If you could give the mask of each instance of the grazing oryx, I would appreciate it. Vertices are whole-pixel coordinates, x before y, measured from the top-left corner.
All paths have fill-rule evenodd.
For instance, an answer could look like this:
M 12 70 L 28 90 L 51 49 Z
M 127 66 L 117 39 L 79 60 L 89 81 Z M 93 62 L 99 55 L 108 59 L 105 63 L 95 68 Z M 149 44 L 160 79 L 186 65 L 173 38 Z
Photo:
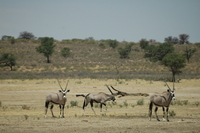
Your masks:
M 64 107 L 67 100 L 66 95 L 66 93 L 70 91 L 71 90 L 67 90 L 66 91 L 67 87 L 69 80 L 66 85 L 65 90 L 63 90 L 58 80 L 57 80 L 61 89 L 58 93 L 53 93 L 49 94 L 46 98 L 45 105 L 46 109 L 45 110 L 45 118 L 46 116 L 49 104 L 51 105 L 50 108 L 52 115 L 52 117 L 55 117 L 53 113 L 53 108 L 54 104 L 59 104 L 60 110 L 60 117 L 63 118 L 64 118 Z
M 149 113 L 149 120 L 151 120 L 152 110 L 154 104 L 156 106 L 155 110 L 155 114 L 158 121 L 160 121 L 157 115 L 157 113 L 158 107 L 162 107 L 163 111 L 163 121 L 165 121 L 165 106 L 166 108 L 167 115 L 166 116 L 167 121 L 169 121 L 168 116 L 168 112 L 170 103 L 173 98 L 175 101 L 175 95 L 174 90 L 175 92 L 174 85 L 174 81 L 173 84 L 173 89 L 172 91 L 166 82 L 165 82 L 167 86 L 169 89 L 166 91 L 162 93 L 157 93 L 151 96 L 150 98 Z
M 96 115 L 96 114 L 93 108 L 93 102 L 100 103 L 100 110 L 102 113 L 102 105 L 106 106 L 106 102 L 108 101 L 112 101 L 110 100 L 114 101 L 116 100 L 113 94 L 113 93 L 107 85 L 106 85 L 108 89 L 111 93 L 111 95 L 109 94 L 103 93 L 105 92 L 100 92 L 96 94 L 92 94 L 90 93 L 86 95 L 80 94 L 81 95 L 76 95 L 78 98 L 78 96 L 82 96 L 85 97 L 83 105 L 83 107 L 82 107 L 85 112 L 85 108 L 88 104 L 89 102 L 91 106 L 91 108 L 93 111 L 95 115 Z M 107 111 L 107 106 L 106 109 Z

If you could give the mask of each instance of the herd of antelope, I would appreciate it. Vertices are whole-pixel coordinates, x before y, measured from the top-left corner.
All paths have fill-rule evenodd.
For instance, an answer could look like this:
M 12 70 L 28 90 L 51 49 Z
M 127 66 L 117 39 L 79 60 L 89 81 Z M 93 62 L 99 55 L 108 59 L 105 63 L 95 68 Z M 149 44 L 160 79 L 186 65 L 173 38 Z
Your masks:
M 106 102 L 109 101 L 116 101 L 115 96 L 118 96 L 118 98 L 125 96 L 149 96 L 149 94 L 145 93 L 128 93 L 120 91 L 111 86 L 106 85 L 111 94 L 107 94 L 103 92 L 100 92 L 96 94 L 90 93 L 86 94 L 88 95 L 81 94 L 77 94 L 76 97 L 82 96 L 83 97 L 84 97 L 83 107 L 82 108 L 84 112 L 86 106 L 90 103 L 92 111 L 93 111 L 96 116 L 96 114 L 93 108 L 93 103 L 100 103 L 100 109 L 101 113 L 103 104 L 106 108 L 107 111 Z M 165 82 L 168 88 L 168 90 L 162 93 L 156 93 L 150 96 L 149 113 L 149 119 L 151 122 L 151 117 L 152 113 L 153 105 L 155 105 L 155 114 L 158 121 L 160 121 L 157 115 L 157 113 L 158 107 L 162 107 L 163 111 L 163 121 L 167 120 L 168 121 L 169 121 L 168 116 L 168 112 L 170 103 L 172 99 L 175 99 L 175 95 L 174 90 L 175 92 L 174 83 L 173 81 L 173 90 L 171 90 L 171 89 L 167 83 Z M 66 94 L 71 90 L 67 90 L 68 82 L 70 81 L 68 81 L 64 90 L 63 89 L 61 86 L 59 81 L 57 80 L 61 90 L 60 89 L 58 93 L 52 93 L 48 95 L 47 96 L 45 102 L 45 116 L 46 118 L 48 108 L 50 104 L 50 108 L 52 115 L 52 117 L 55 117 L 53 113 L 53 109 L 54 105 L 55 104 L 59 105 L 60 109 L 60 117 L 63 118 L 64 118 L 64 109 L 67 99 Z M 110 87 L 115 91 L 117 92 L 115 93 L 113 93 Z M 165 117 L 165 107 L 166 109 L 166 120 Z

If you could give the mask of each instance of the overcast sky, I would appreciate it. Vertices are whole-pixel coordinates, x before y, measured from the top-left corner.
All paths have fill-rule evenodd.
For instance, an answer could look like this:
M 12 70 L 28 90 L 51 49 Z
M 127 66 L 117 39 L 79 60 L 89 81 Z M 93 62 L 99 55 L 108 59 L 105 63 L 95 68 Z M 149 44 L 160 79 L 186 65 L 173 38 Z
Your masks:
M 80 39 L 84 39 L 88 37 L 92 37 L 96 40 L 107 39 L 115 39 L 119 41 L 128 41 L 137 42 L 143 38 L 148 39 L 146 40 L 153 39 L 160 42 L 164 42 L 164 38 L 170 36 L 177 37 L 181 34 L 187 34 L 190 36 L 189 41 L 193 43 L 200 42 L 200 0 L 0 0 L 0 36 L 7 35 L 17 38 L 20 32 L 25 31 L 33 33 L 37 37 L 52 37 L 57 40 L 78 38 Z

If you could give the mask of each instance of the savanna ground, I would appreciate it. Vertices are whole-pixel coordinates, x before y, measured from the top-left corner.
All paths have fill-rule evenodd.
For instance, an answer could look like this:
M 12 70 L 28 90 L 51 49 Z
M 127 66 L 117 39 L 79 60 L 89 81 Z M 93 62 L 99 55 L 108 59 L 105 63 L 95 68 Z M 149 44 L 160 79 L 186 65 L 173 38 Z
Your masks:
M 0 80 L 0 133 L 15 133 L 22 132 L 26 133 L 41 132 L 88 132 L 124 132 L 156 132 L 163 133 L 168 132 L 175 133 L 179 132 L 184 133 L 186 132 L 191 133 L 195 133 L 200 132 L 200 79 L 189 79 L 185 80 L 183 79 L 178 83 L 175 84 L 176 92 L 176 101 L 174 101 L 169 110 L 171 115 L 169 118 L 170 122 L 156 121 L 154 112 L 153 111 L 152 121 L 148 121 L 148 111 L 149 97 L 142 97 L 140 96 L 136 97 L 130 96 L 118 98 L 116 103 L 109 102 L 107 105 L 107 112 L 103 106 L 103 111 L 101 114 L 99 108 L 94 108 L 98 116 L 95 116 L 90 107 L 91 106 L 87 106 L 84 117 L 82 114 L 83 112 L 81 107 L 83 102 L 83 98 L 74 96 L 77 94 L 81 94 L 103 92 L 110 93 L 105 86 L 105 84 L 112 85 L 119 90 L 131 93 L 138 93 L 138 92 L 151 94 L 155 92 L 162 92 L 168 89 L 162 81 L 148 81 L 139 79 L 129 80 L 113 80 L 81 79 L 70 79 L 68 87 L 71 91 L 67 95 L 68 99 L 65 110 L 65 118 L 59 118 L 59 106 L 54 106 L 54 113 L 58 118 L 52 118 L 49 109 L 48 111 L 47 118 L 44 118 L 44 102 L 46 95 L 52 92 L 56 92 L 60 89 L 56 80 L 57 79 L 40 79 L 36 80 L 34 79 L 30 80 L 10 79 L 5 80 Z M 158 114 L 161 120 L 162 118 L 162 109 L 159 107 Z M 67 79 L 60 80 L 63 87 L 63 89 L 66 84 Z M 71 107 L 73 102 L 78 102 L 78 106 Z M 142 100 L 145 104 L 139 105 Z M 172 87 L 172 83 L 168 83 L 171 87 Z

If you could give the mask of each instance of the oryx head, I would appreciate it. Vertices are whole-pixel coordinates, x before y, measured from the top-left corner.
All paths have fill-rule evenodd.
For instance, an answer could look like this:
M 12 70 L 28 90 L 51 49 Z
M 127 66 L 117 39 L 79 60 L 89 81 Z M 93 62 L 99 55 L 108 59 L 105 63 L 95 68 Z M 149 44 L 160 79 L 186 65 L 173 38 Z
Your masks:
M 65 90 L 63 90 L 61 86 L 59 81 L 58 80 L 57 78 L 57 80 L 61 89 L 61 90 L 58 91 L 63 94 L 63 98 L 66 98 L 66 93 L 70 91 L 71 90 L 66 90 L 68 85 L 69 79 L 66 85 Z
M 171 89 L 166 82 L 165 82 L 167 86 L 169 89 L 167 90 L 170 94 L 173 100 L 175 100 L 175 94 L 174 81 L 173 84 L 173 90 L 171 90 Z

